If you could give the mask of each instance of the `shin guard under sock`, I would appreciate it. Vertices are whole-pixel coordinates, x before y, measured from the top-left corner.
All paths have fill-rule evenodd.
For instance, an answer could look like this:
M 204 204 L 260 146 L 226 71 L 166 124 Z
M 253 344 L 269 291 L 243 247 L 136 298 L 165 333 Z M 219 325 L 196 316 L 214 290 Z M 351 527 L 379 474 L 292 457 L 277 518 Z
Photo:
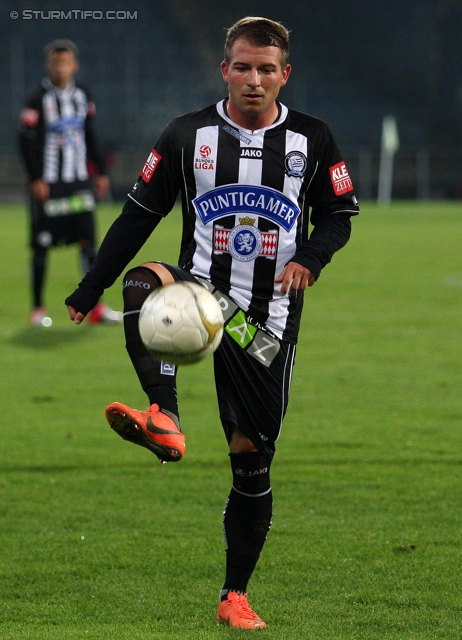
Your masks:
M 239 454 L 230 454 L 231 464 L 233 475 L 233 485 L 226 506 L 224 514 L 224 530 L 227 547 L 226 554 L 226 576 L 222 592 L 235 591 L 245 593 L 248 581 L 257 563 L 271 525 L 272 511 L 272 494 L 269 474 L 271 461 L 259 452 Z
M 157 403 L 160 407 L 178 416 L 178 405 L 176 385 L 176 372 L 177 368 L 173 365 L 162 363 L 148 352 L 140 337 L 138 324 L 141 307 L 146 298 L 157 288 L 162 285 L 160 278 L 151 269 L 141 266 L 128 271 L 123 280 L 124 318 L 124 327 L 126 342 L 126 348 L 144 391 L 148 396 L 150 404 Z

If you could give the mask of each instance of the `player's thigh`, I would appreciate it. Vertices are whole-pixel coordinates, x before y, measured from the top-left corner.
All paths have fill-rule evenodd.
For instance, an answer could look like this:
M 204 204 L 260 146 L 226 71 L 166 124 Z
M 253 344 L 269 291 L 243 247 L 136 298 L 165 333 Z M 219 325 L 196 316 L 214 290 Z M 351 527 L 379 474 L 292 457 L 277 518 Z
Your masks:
M 197 283 L 196 278 L 188 272 L 177 266 L 166 263 L 152 261 L 154 262 L 149 262 L 143 263 L 142 267 L 148 268 L 155 272 L 158 276 L 163 284 L 168 284 L 179 281 L 188 281 Z
M 251 440 L 260 451 L 271 458 L 274 453 L 275 444 L 280 434 L 283 419 L 287 409 L 293 368 L 295 357 L 295 345 L 280 341 L 280 349 L 268 367 L 263 364 L 248 351 L 239 346 L 225 331 L 221 344 L 214 356 L 214 364 L 215 378 L 220 415 L 226 437 L 230 441 L 233 428 L 237 429 Z

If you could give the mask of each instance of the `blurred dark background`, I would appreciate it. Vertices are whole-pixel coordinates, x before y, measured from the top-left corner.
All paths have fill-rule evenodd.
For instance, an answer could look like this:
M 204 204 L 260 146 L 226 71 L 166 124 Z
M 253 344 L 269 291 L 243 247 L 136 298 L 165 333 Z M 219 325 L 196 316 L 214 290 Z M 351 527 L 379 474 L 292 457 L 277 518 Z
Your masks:
M 16 122 L 26 96 L 33 91 L 43 76 L 43 46 L 54 38 L 71 38 L 80 49 L 80 69 L 77 78 L 89 86 L 97 105 L 99 138 L 111 163 L 114 199 L 125 198 L 150 149 L 167 122 L 176 115 L 202 107 L 225 96 L 226 90 L 219 70 L 226 27 L 245 15 L 261 15 L 282 21 L 291 32 L 292 75 L 280 98 L 285 104 L 324 119 L 332 126 L 361 199 L 376 199 L 382 123 L 384 116 L 395 116 L 401 145 L 395 157 L 393 198 L 462 198 L 462 0 L 384 0 L 376 3 L 369 0 L 294 1 L 290 3 L 279 0 L 236 0 L 232 3 L 176 0 L 145 2 L 129 0 L 68 2 L 4 0 L 1 7 L 0 36 L 2 42 L 0 64 L 2 118 L 0 125 L 0 200 L 23 199 L 25 178 L 17 155 Z

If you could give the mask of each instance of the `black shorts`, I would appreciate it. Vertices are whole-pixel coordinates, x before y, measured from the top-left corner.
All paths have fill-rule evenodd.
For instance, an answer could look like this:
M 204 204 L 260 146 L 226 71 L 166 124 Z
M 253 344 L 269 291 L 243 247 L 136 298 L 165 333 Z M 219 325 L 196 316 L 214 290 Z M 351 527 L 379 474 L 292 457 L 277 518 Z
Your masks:
M 234 426 L 251 440 L 262 453 L 271 459 L 275 451 L 275 445 L 280 433 L 288 402 L 296 349 L 295 345 L 278 339 L 273 334 L 250 323 L 245 314 L 231 299 L 215 289 L 209 281 L 195 276 L 180 268 L 164 263 L 160 263 L 170 271 L 175 279 L 200 283 L 211 291 L 218 300 L 224 312 L 225 328 L 222 341 L 214 354 L 214 365 L 215 381 L 220 417 L 228 443 Z
M 95 246 L 95 223 L 94 219 L 95 201 L 89 180 L 84 182 L 50 184 L 50 199 L 43 204 L 32 197 L 30 207 L 31 213 L 30 246 L 36 249 L 45 249 L 51 246 L 73 244 L 83 240 L 87 242 L 89 246 Z

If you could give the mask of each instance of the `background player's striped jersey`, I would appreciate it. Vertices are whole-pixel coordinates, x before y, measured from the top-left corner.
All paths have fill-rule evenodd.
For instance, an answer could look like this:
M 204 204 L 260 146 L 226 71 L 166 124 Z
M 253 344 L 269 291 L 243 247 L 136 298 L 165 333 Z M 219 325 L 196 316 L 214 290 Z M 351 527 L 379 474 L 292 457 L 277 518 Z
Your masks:
M 130 197 L 148 211 L 165 215 L 171 210 L 179 190 L 182 190 L 184 226 L 179 265 L 195 274 L 209 279 L 248 313 L 256 323 L 263 324 L 280 338 L 296 341 L 303 298 L 302 294 L 292 297 L 280 294 L 280 284 L 273 282 L 292 258 L 304 264 L 314 249 L 313 241 L 308 239 L 308 216 L 311 207 L 311 221 L 315 226 L 327 218 L 340 217 L 346 220 L 358 211 L 352 183 L 329 128 L 324 122 L 279 105 L 280 115 L 273 125 L 253 132 L 240 128 L 228 118 L 224 101 L 204 110 L 177 118 L 170 124 L 149 156 Z M 333 249 L 332 253 L 347 241 L 350 228 Z
M 53 85 L 49 78 L 45 78 L 37 92 L 30 97 L 20 115 L 20 140 L 26 167 L 32 181 L 40 177 L 50 184 L 61 182 L 70 183 L 88 180 L 87 156 L 92 158 L 98 166 L 101 172 L 104 172 L 104 162 L 97 149 L 91 122 L 95 114 L 95 108 L 86 89 L 73 83 L 65 89 L 60 89 Z

